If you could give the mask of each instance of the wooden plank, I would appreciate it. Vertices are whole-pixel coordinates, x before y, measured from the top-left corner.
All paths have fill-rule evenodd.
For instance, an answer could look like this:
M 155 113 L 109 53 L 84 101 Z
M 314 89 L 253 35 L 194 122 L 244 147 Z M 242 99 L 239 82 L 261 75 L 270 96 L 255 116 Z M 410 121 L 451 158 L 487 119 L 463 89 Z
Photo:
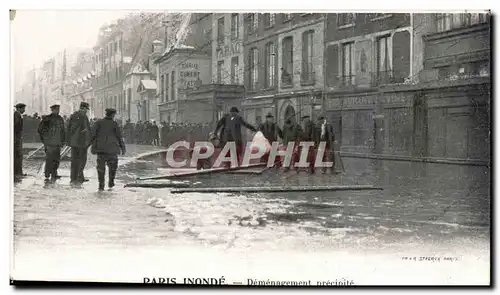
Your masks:
M 192 172 L 188 172 L 175 174 L 163 175 L 150 177 L 138 178 L 138 180 L 145 180 L 164 179 L 168 179 L 189 176 L 202 175 L 207 174 L 211 174 L 231 171 L 257 167 L 262 167 L 268 165 L 265 163 L 257 163 L 255 164 L 251 164 L 247 166 L 242 166 L 227 168 L 218 168 L 202 170 L 197 170 Z
M 253 192 L 297 192 L 320 191 L 341 191 L 354 190 L 358 191 L 363 190 L 383 190 L 382 188 L 376 187 L 369 185 L 335 185 L 333 186 L 291 186 L 269 187 L 212 187 L 206 188 L 198 187 L 184 188 L 172 190 L 172 193 L 215 193 L 219 192 L 228 193 Z
M 226 173 L 235 174 L 250 174 L 259 175 L 268 170 L 268 167 L 261 169 L 249 169 L 239 170 L 229 171 Z
M 129 183 L 124 186 L 125 187 L 130 187 L 149 188 L 187 188 L 191 186 L 190 184 L 182 183 Z

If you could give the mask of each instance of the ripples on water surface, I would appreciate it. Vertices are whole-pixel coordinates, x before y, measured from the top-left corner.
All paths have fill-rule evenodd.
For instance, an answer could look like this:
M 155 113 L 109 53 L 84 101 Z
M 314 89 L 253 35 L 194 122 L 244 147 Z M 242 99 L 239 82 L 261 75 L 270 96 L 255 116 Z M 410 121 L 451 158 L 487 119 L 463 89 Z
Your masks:
M 344 159 L 347 173 L 337 176 L 318 174 L 314 176 L 302 173 L 277 174 L 270 170 L 261 175 L 223 175 L 201 176 L 187 179 L 208 186 L 227 186 L 250 185 L 261 186 L 280 185 L 370 184 L 383 187 L 384 191 L 246 194 L 171 194 L 168 189 L 123 188 L 124 183 L 137 177 L 155 174 L 147 163 L 130 163 L 120 168 L 117 186 L 113 191 L 98 193 L 93 164 L 87 174 L 92 180 L 82 189 L 70 189 L 67 178 L 63 178 L 56 188 L 44 188 L 42 179 L 29 178 L 15 187 L 14 210 L 15 251 L 19 253 L 49 249 L 70 249 L 76 245 L 84 249 L 120 247 L 121 251 L 125 249 L 157 249 L 169 252 L 173 249 L 202 249 L 224 253 L 294 253 L 293 255 L 312 255 L 316 253 L 330 253 L 340 259 L 386 255 L 396 263 L 405 252 L 416 255 L 449 255 L 457 257 L 457 253 L 475 253 L 488 267 L 489 243 L 490 197 L 489 169 L 482 167 L 396 162 L 357 159 Z M 35 174 L 39 163 L 28 163 L 27 173 Z M 63 163 L 60 174 L 68 176 L 67 163 Z

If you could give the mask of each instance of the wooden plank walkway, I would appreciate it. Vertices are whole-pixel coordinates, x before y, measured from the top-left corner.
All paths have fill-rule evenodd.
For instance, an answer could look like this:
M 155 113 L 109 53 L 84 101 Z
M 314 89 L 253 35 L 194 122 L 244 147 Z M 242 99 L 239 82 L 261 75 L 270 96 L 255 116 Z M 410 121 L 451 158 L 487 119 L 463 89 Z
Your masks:
M 124 187 L 128 187 L 145 188 L 188 188 L 192 185 L 191 184 L 181 183 L 129 183 L 124 186 Z
M 321 191 L 345 191 L 352 190 L 350 191 L 373 190 L 383 190 L 382 188 L 369 185 L 334 185 L 330 186 L 290 186 L 268 187 L 204 187 L 206 188 L 201 187 L 181 188 L 172 190 L 172 193 L 230 193 L 253 192 L 298 192 Z
M 138 180 L 144 180 L 165 179 L 169 179 L 182 177 L 199 175 L 210 174 L 239 170 L 243 169 L 259 167 L 263 167 L 267 165 L 266 163 L 259 163 L 255 164 L 251 164 L 247 166 L 242 166 L 227 168 L 218 168 L 202 170 L 198 170 L 190 172 L 178 173 L 171 173 L 173 174 L 154 176 L 150 177 L 138 178 Z

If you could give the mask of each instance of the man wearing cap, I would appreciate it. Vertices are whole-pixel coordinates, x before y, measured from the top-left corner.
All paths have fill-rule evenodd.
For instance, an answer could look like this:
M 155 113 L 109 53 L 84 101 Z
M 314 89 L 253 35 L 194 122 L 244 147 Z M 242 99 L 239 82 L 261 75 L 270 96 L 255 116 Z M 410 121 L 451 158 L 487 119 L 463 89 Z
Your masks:
M 239 110 L 235 107 L 231 107 L 229 114 L 225 114 L 218 122 L 214 134 L 218 134 L 219 129 L 221 129 L 221 146 L 223 146 L 228 142 L 235 142 L 238 162 L 240 164 L 243 153 L 243 142 L 242 138 L 241 127 L 243 126 L 255 132 L 257 131 L 255 127 L 245 121 L 239 114 Z
M 79 110 L 73 113 L 68 120 L 67 129 L 67 143 L 71 148 L 71 169 L 70 176 L 72 185 L 79 185 L 88 180 L 84 178 L 83 172 L 87 161 L 87 151 L 90 144 L 90 135 L 91 137 L 90 123 L 86 113 L 89 111 L 89 104 L 85 102 L 81 102 Z
M 23 103 L 19 103 L 15 105 L 14 120 L 14 181 L 20 181 L 20 179 L 26 175 L 23 173 L 22 164 L 23 157 L 22 150 L 23 125 L 23 118 L 22 116 L 25 111 L 26 105 Z
M 123 156 L 126 152 L 126 148 L 123 139 L 121 129 L 116 121 L 114 121 L 114 117 L 116 114 L 116 110 L 112 108 L 105 109 L 106 115 L 104 119 L 98 120 L 92 132 L 91 145 L 92 145 L 91 150 L 92 154 L 97 154 L 97 167 L 99 186 L 100 191 L 104 190 L 106 166 L 108 166 L 108 187 L 111 188 L 115 186 L 114 182 L 118 164 L 118 154 L 122 153 Z
M 60 108 L 60 104 L 55 104 L 50 107 L 51 111 L 50 115 L 42 116 L 42 120 L 39 124 L 38 129 L 38 133 L 43 144 L 44 144 L 46 156 L 45 169 L 45 183 L 54 182 L 59 177 L 57 172 L 60 162 L 61 147 L 66 143 L 65 134 L 65 125 L 63 117 L 59 116 Z

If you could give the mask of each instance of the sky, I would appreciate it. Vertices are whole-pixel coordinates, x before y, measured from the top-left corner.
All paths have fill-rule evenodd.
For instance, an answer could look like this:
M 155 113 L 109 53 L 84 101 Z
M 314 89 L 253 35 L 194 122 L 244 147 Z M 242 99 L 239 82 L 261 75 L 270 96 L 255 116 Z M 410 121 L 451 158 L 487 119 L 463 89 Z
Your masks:
M 24 79 L 27 72 L 34 67 L 40 67 L 44 61 L 54 56 L 57 52 L 61 52 L 66 48 L 92 48 L 95 44 L 100 26 L 108 22 L 121 17 L 128 13 L 128 11 L 120 10 L 17 10 L 14 21 L 11 21 L 11 39 L 12 53 L 11 58 L 17 87 Z

